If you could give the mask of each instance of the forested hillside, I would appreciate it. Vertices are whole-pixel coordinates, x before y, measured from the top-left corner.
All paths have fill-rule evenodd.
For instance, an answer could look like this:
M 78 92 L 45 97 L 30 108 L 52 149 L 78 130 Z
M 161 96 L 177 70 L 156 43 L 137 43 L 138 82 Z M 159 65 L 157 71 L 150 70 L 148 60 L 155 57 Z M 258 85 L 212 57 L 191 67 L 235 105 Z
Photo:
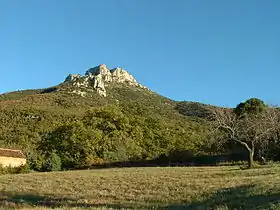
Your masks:
M 27 155 L 29 166 L 33 169 L 42 171 L 89 167 L 98 164 L 104 164 L 116 162 L 147 162 L 163 164 L 172 163 L 178 163 L 217 164 L 221 161 L 241 160 L 246 158 L 246 153 L 242 147 L 232 142 L 221 147 L 208 142 L 214 138 L 211 125 L 211 111 L 217 107 L 191 102 L 177 102 L 159 95 L 139 84 L 128 73 L 121 70 L 107 71 L 103 65 L 91 70 L 85 77 L 70 75 L 66 81 L 54 87 L 45 89 L 20 91 L 8 93 L 0 95 L 0 143 L 2 147 L 22 149 Z M 113 77 L 115 72 L 120 73 L 126 77 Z M 112 79 L 108 79 L 108 74 L 113 74 Z

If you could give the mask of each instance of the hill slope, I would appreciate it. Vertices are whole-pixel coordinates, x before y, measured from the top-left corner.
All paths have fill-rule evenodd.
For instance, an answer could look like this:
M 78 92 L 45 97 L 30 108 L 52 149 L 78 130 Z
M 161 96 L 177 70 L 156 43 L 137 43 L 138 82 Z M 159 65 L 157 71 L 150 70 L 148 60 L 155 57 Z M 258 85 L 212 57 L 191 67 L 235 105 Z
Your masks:
M 206 135 L 207 124 L 203 117 L 205 117 L 205 110 L 206 105 L 201 105 L 197 103 L 183 102 L 177 102 L 162 96 L 152 91 L 140 84 L 125 70 L 118 68 L 109 71 L 105 65 L 101 65 L 87 71 L 85 76 L 77 75 L 69 75 L 64 82 L 54 87 L 44 89 L 20 91 L 8 93 L 0 95 L 0 146 L 23 149 L 25 153 L 37 153 L 38 143 L 43 141 L 45 136 L 63 125 L 83 120 L 88 111 L 94 108 L 113 106 L 125 115 L 129 122 L 131 129 L 123 131 L 128 138 L 135 138 L 135 145 L 144 144 L 139 142 L 141 138 L 147 139 L 145 144 L 151 140 L 145 148 L 154 148 L 151 157 L 156 158 L 162 154 L 166 154 L 170 151 L 191 149 L 193 152 L 198 151 L 200 146 Z M 102 131 L 104 134 L 102 138 L 108 138 L 113 139 L 112 134 L 108 135 L 104 128 Z M 137 138 L 132 136 L 132 132 L 140 132 Z M 154 121 L 151 126 L 150 117 Z

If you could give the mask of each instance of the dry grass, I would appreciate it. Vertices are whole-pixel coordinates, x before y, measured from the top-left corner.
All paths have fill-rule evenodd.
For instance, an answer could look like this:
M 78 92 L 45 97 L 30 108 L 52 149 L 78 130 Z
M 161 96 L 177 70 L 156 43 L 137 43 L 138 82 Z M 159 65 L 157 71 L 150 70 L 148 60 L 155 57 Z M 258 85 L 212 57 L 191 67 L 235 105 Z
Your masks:
M 280 167 L 276 167 L 248 170 L 241 170 L 236 167 L 208 167 L 170 168 L 136 168 L 95 170 L 52 173 L 35 173 L 20 175 L 6 175 L 0 176 L 0 188 L 1 192 L 0 205 L 0 209 L 51 209 L 49 208 L 64 209 L 280 209 Z

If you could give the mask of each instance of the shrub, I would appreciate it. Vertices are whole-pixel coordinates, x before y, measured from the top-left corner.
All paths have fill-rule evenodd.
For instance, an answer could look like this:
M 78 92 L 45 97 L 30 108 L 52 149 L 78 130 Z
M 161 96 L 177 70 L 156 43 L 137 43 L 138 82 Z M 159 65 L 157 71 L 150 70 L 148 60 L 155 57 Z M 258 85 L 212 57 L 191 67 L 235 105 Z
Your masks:
M 44 166 L 44 170 L 47 171 L 60 171 L 62 166 L 62 164 L 60 156 L 57 155 L 55 151 L 52 151 L 48 157 L 46 158 Z
M 42 171 L 44 166 L 45 161 L 44 159 L 45 157 L 39 153 L 33 152 L 29 152 L 27 155 L 27 163 L 29 168 L 36 171 Z

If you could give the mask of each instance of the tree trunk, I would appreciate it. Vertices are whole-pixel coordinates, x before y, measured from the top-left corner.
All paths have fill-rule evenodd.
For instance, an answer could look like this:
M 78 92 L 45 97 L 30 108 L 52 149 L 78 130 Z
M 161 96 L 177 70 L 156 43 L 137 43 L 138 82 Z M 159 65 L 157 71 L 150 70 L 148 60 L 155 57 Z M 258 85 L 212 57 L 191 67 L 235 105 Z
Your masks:
M 248 153 L 249 153 L 248 166 L 249 169 L 253 168 L 254 161 L 253 156 L 254 158 L 254 150 L 249 150 Z
M 251 149 L 247 143 L 239 141 L 244 147 L 245 145 L 245 147 L 248 152 L 248 169 L 249 169 L 253 168 L 254 162 L 254 157 L 255 147 L 253 141 L 251 144 Z

